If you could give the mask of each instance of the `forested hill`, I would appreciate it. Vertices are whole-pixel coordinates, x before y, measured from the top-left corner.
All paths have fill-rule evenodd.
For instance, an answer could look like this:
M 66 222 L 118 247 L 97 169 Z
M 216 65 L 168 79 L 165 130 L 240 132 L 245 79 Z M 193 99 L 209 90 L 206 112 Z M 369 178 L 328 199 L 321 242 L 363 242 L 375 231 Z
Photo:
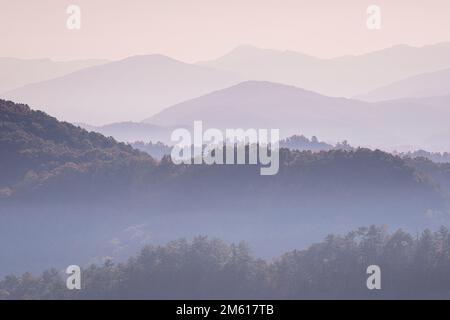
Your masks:
M 65 122 L 60 122 L 56 119 L 40 111 L 31 110 L 28 106 L 7 101 L 0 100 L 0 194 L 3 198 L 12 196 L 17 190 L 34 189 L 48 184 L 57 187 L 57 181 L 61 182 L 62 179 L 73 179 L 82 175 L 86 178 L 88 173 L 95 174 L 99 178 L 103 169 L 109 168 L 109 175 L 115 176 L 114 170 L 145 163 L 146 166 L 153 166 L 157 163 L 147 154 L 140 152 L 125 144 L 116 142 L 113 138 L 107 138 L 98 133 L 90 132 Z

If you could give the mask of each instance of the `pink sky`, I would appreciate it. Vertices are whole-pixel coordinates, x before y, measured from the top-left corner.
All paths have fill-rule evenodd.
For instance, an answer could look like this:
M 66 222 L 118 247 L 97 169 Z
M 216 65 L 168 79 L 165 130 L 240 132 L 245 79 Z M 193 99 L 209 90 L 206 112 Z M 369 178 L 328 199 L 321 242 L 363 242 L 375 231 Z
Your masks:
M 294 50 L 321 57 L 332 57 L 347 54 L 357 54 L 384 48 L 397 44 L 408 44 L 418 46 L 450 40 L 450 0 L 247 0 L 38 0 L 0 0 L 0 57 L 42 58 L 47 57 L 59 60 L 86 58 L 118 59 L 137 54 L 161 53 L 185 61 L 190 62 L 218 57 L 240 44 L 250 44 L 265 48 Z M 70 32 L 66 27 L 66 7 L 70 4 L 80 5 L 82 12 L 82 30 Z M 382 12 L 382 30 L 370 32 L 366 27 L 366 9 L 371 4 L 380 5 Z

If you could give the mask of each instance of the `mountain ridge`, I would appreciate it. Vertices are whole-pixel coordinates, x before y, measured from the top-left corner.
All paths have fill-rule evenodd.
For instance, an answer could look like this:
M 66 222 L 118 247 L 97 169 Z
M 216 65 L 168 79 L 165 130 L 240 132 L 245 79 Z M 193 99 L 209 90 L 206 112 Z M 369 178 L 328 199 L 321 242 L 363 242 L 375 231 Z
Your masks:
M 426 148 L 428 137 L 447 130 L 446 120 L 450 112 L 443 101 L 428 99 L 403 99 L 373 103 L 353 99 L 325 96 L 321 94 L 293 86 L 265 81 L 247 81 L 174 105 L 151 117 L 144 120 L 144 122 L 164 126 L 192 126 L 194 121 L 202 120 L 205 126 L 222 129 L 231 128 L 265 128 L 280 129 L 280 135 L 284 138 L 300 132 L 309 136 L 317 135 L 328 141 L 350 140 L 356 145 L 383 149 L 401 145 L 409 145 L 415 148 Z M 380 130 L 378 123 L 383 123 L 384 129 Z
M 72 73 L 73 72 L 89 67 L 102 64 L 107 62 L 107 60 L 97 59 L 74 60 L 68 61 L 57 61 L 49 58 L 37 59 L 24 59 L 8 57 L 0 57 L 0 94 L 3 94 L 7 92 L 29 84 L 48 80 Z
M 141 120 L 150 113 L 156 112 L 169 105 L 186 100 L 235 83 L 239 82 L 240 78 L 229 72 L 188 64 L 159 54 L 135 56 L 82 70 L 61 77 L 38 83 L 31 84 L 1 95 L 3 98 L 29 104 L 70 122 L 80 122 L 93 123 L 97 125 L 114 122 Z
M 245 46 L 235 49 L 216 59 L 198 62 L 200 64 L 233 72 L 251 80 L 264 80 L 297 86 L 329 96 L 339 96 L 352 97 L 405 78 L 426 72 L 431 72 L 450 67 L 450 41 L 436 44 L 417 47 L 406 45 L 398 45 L 375 51 L 356 55 L 348 55 L 324 59 L 310 56 L 295 52 L 266 49 L 260 49 L 256 47 L 250 46 L 251 50 Z

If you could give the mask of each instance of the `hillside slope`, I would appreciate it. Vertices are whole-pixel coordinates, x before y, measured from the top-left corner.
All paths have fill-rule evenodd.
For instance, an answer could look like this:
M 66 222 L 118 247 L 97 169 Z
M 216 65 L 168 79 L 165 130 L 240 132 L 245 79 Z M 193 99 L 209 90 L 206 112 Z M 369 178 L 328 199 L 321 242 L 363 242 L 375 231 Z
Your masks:
M 53 191 L 44 189 L 53 185 L 56 190 L 61 190 L 62 185 L 70 189 L 65 191 L 69 197 L 68 191 L 74 189 L 74 182 L 90 184 L 95 191 L 102 192 L 106 176 L 102 177 L 98 170 L 110 169 L 108 176 L 120 173 L 113 171 L 126 163 L 127 166 L 138 165 L 141 161 L 155 166 L 154 161 L 151 157 L 124 144 L 117 143 L 114 139 L 105 137 L 100 134 L 84 130 L 67 123 L 61 122 L 40 111 L 33 111 L 28 106 L 0 100 L 0 152 L 1 156 L 0 187 L 4 196 L 12 196 L 15 192 L 23 189 L 36 191 L 42 189 L 49 195 Z M 92 179 L 88 179 L 89 175 L 97 175 Z M 72 196 L 76 196 L 75 192 Z

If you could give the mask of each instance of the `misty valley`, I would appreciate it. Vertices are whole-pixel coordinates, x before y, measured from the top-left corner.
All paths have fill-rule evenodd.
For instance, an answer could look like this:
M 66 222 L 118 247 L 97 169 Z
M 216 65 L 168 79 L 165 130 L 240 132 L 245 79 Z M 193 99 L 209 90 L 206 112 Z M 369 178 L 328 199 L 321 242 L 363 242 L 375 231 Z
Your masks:
M 378 150 L 351 147 L 345 142 L 335 146 L 298 136 L 280 141 L 279 172 L 271 176 L 261 176 L 257 165 L 236 165 L 232 166 L 175 164 L 171 161 L 169 148 L 159 143 L 159 160 L 124 143 L 58 120 L 42 112 L 32 110 L 28 106 L 0 100 L 1 187 L 0 237 L 2 241 L 0 294 L 11 298 L 21 294 L 19 288 L 36 286 L 42 279 L 25 272 L 47 276 L 52 289 L 39 289 L 52 297 L 89 298 L 112 295 L 155 298 L 194 297 L 208 297 L 215 291 L 218 297 L 282 297 L 322 296 L 307 285 L 300 291 L 289 291 L 282 277 L 280 265 L 295 257 L 304 261 L 300 267 L 322 270 L 324 279 L 331 276 L 326 288 L 339 278 L 353 284 L 346 291 L 325 291 L 323 297 L 374 296 L 378 293 L 365 293 L 366 269 L 371 264 L 382 265 L 384 279 L 402 271 L 391 265 L 391 255 L 407 260 L 419 269 L 405 272 L 405 276 L 425 280 L 421 253 L 423 242 L 440 243 L 432 259 L 438 259 L 450 241 L 444 226 L 448 224 L 448 205 L 450 164 L 433 162 L 426 158 L 401 157 Z M 244 267 L 236 265 L 239 254 L 243 254 L 254 281 L 238 288 L 225 287 L 220 290 L 206 280 L 190 285 L 190 294 L 182 290 L 166 276 L 199 279 L 204 276 L 183 273 L 199 268 L 220 282 L 232 277 L 239 283 L 245 275 L 234 271 Z M 85 288 L 79 293 L 56 289 L 65 282 L 60 270 L 74 264 L 83 266 Z M 100 273 L 113 278 L 128 271 L 132 276 L 112 291 L 96 281 Z M 150 282 L 137 291 L 132 275 L 137 263 L 143 263 Z M 355 270 L 353 275 L 329 274 L 323 261 L 334 261 Z M 391 289 L 383 292 L 388 297 L 409 295 L 399 282 L 393 282 Z M 184 254 L 191 265 L 185 270 L 171 264 L 172 259 L 180 259 Z M 428 292 L 417 291 L 418 295 L 440 295 L 434 284 Z M 316 251 L 322 255 L 321 264 L 307 253 Z M 147 285 L 159 288 L 156 281 L 169 290 L 153 291 Z M 22 278 L 10 277 L 11 273 L 25 273 Z M 431 269 L 440 277 L 443 269 Z M 288 280 L 302 286 L 303 280 Z M 438 263 L 446 269 L 446 258 Z M 301 276 L 293 271 L 285 277 Z M 347 261 L 337 250 L 352 258 Z M 210 283 L 213 287 L 201 287 L 203 282 Z M 182 239 L 194 239 L 192 243 Z

